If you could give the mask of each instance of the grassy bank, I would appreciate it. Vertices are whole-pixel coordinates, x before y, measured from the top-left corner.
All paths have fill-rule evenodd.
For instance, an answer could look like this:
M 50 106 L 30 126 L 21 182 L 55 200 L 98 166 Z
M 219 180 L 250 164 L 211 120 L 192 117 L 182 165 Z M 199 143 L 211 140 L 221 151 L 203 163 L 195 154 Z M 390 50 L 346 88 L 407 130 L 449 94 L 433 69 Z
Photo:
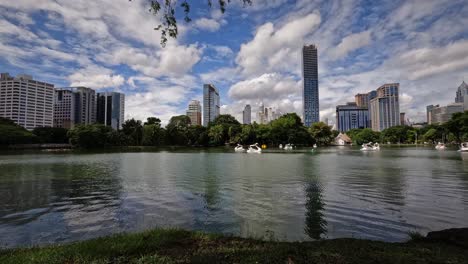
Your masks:
M 0 251 L 0 263 L 138 263 L 289 263 L 426 263 L 468 263 L 468 250 L 462 247 L 453 246 L 444 243 L 428 242 L 424 238 L 404 243 L 390 243 L 351 239 L 341 239 L 312 242 L 293 243 L 281 242 L 269 242 L 178 230 L 153 230 L 142 233 L 119 235 L 70 244 L 38 248 L 6 250 Z

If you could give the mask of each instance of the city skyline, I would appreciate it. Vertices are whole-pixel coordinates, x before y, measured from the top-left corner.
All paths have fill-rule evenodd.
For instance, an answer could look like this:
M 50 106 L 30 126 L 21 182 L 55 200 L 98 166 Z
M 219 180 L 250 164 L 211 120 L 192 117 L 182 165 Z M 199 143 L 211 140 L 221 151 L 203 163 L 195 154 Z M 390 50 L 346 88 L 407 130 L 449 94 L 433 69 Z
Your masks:
M 261 99 L 268 105 L 275 106 L 285 112 L 295 112 L 302 117 L 302 101 L 301 46 L 313 43 L 319 46 L 320 118 L 334 120 L 335 106 L 341 103 L 351 101 L 354 94 L 362 93 L 383 83 L 398 82 L 405 88 L 401 96 L 401 111 L 415 123 L 426 119 L 426 104 L 449 104 L 454 99 L 445 92 L 468 77 L 467 30 L 463 27 L 468 7 L 458 0 L 430 0 L 416 5 L 411 1 L 398 1 L 386 4 L 330 1 L 287 1 L 259 2 L 251 7 L 243 8 L 236 4 L 229 5 L 226 15 L 206 8 L 205 3 L 193 3 L 193 23 L 180 23 L 180 34 L 177 40 L 170 40 L 165 49 L 159 46 L 160 34 L 152 29 L 159 23 L 141 2 L 125 1 L 117 6 L 106 0 L 96 1 L 88 6 L 65 1 L 59 5 L 51 2 L 22 1 L 2 1 L 0 8 L 5 15 L 0 20 L 1 30 L 0 66 L 1 72 L 9 72 L 13 75 L 25 73 L 54 84 L 58 87 L 83 86 L 100 91 L 119 91 L 127 94 L 126 119 L 134 117 L 142 120 L 149 116 L 159 116 L 165 124 L 170 117 L 184 112 L 191 99 L 202 100 L 202 84 L 210 82 L 220 89 L 223 113 L 232 114 L 241 121 L 243 107 L 247 104 L 253 105 Z M 452 29 L 441 32 L 442 27 Z M 434 19 L 426 19 L 430 14 Z

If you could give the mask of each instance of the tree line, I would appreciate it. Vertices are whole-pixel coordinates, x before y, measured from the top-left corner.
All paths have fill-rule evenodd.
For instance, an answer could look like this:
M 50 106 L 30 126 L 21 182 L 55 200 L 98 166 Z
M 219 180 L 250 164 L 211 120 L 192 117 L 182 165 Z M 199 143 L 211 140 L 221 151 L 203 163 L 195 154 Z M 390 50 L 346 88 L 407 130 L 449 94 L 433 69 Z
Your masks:
M 167 125 L 163 127 L 160 119 L 151 116 L 144 122 L 134 119 L 127 120 L 122 125 L 122 129 L 116 130 L 102 124 L 78 125 L 71 129 L 43 127 L 29 131 L 16 124 L 12 121 L 4 118 L 0 118 L 0 145 L 43 143 L 70 143 L 77 147 L 84 148 L 98 148 L 114 146 L 217 146 L 240 143 L 246 145 L 255 143 L 266 144 L 272 146 L 289 143 L 299 146 L 310 146 L 314 144 L 325 146 L 333 142 L 338 133 L 329 126 L 321 122 L 313 124 L 310 128 L 305 127 L 297 114 L 289 113 L 267 124 L 259 124 L 255 123 L 246 125 L 240 124 L 232 115 L 220 115 L 206 127 L 191 124 L 189 116 L 181 115 L 172 117 Z M 368 142 L 393 143 L 412 143 L 459 142 L 468 141 L 468 112 L 454 114 L 448 122 L 442 125 L 428 125 L 421 128 L 416 128 L 408 126 L 397 126 L 386 129 L 381 132 L 375 132 L 368 128 L 351 130 L 346 133 L 357 146 Z
M 112 146 L 219 146 L 227 144 L 251 144 L 255 143 L 271 145 L 291 143 L 297 145 L 310 145 L 315 143 L 323 145 L 327 145 L 331 143 L 336 135 L 331 128 L 323 123 L 316 123 L 310 128 L 305 128 L 298 114 L 292 113 L 283 116 L 267 124 L 257 124 L 241 125 L 232 115 L 220 115 L 206 127 L 191 124 L 190 119 L 187 115 L 173 116 L 164 128 L 161 124 L 161 120 L 155 117 L 150 117 L 144 122 L 139 120 L 131 119 L 124 122 L 121 129 L 117 130 L 97 124 L 76 126 L 68 132 L 71 144 L 85 148 Z

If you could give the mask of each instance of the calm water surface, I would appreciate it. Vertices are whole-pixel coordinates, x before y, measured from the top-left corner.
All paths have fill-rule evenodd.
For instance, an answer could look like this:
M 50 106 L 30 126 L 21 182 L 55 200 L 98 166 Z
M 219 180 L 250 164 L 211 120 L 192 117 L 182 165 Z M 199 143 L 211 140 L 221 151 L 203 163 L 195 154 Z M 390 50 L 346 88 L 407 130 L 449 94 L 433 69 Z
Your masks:
M 425 232 L 447 228 L 468 226 L 468 154 L 454 151 L 437 151 L 427 148 L 384 148 L 380 152 L 366 153 L 350 148 L 323 148 L 313 153 L 308 150 L 293 152 L 273 151 L 261 154 L 241 154 L 228 151 L 171 151 L 136 153 L 52 154 L 48 153 L 0 155 L 0 247 L 10 247 L 75 241 L 122 232 L 132 232 L 157 227 L 178 227 L 186 229 L 225 233 L 239 236 L 292 241 L 322 238 L 355 237 L 391 241 L 404 241 L 410 231 Z

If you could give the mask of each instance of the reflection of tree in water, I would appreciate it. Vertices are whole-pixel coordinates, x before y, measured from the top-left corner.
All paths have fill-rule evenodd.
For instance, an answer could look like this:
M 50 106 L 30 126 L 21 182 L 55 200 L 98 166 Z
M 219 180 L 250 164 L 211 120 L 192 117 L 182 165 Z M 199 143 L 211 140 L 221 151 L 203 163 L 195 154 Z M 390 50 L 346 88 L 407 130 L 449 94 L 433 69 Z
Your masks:
M 322 234 L 326 234 L 327 223 L 324 217 L 323 211 L 325 203 L 322 200 L 322 189 L 318 182 L 313 181 L 309 183 L 306 189 L 306 221 L 305 219 L 306 224 L 305 231 L 308 236 L 313 239 L 320 239 Z

